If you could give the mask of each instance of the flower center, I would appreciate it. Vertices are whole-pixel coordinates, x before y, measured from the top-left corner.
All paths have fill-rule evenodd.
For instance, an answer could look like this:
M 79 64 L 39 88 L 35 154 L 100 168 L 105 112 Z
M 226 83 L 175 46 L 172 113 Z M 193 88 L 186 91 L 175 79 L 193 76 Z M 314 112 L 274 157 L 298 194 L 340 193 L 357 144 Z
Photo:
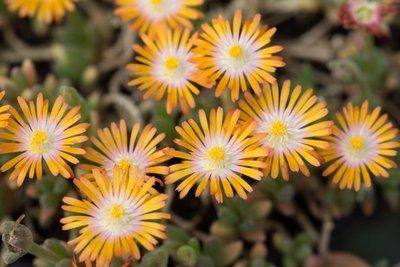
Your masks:
M 121 160 L 118 164 L 118 166 L 124 171 L 125 171 L 129 168 L 131 168 L 133 164 L 132 163 L 130 160 L 125 159 Z
M 165 60 L 165 65 L 167 68 L 168 69 L 173 70 L 171 69 L 175 69 L 177 68 L 179 64 L 179 60 L 177 58 L 173 57 L 168 57 L 166 61 Z
M 224 148 L 219 146 L 215 146 L 208 150 L 208 151 L 205 158 L 206 166 L 207 171 L 218 171 L 225 170 L 230 161 L 230 157 L 227 154 Z
M 110 216 L 114 219 L 119 219 L 124 216 L 125 213 L 123 207 L 119 204 L 117 204 L 113 206 L 110 210 Z
M 155 5 L 159 5 L 161 1 L 162 0 L 151 0 L 151 4 Z
M 237 45 L 235 45 L 231 47 L 229 52 L 232 57 L 237 58 L 241 56 L 243 51 L 242 50 L 241 46 Z
M 375 148 L 377 144 L 373 137 L 366 134 L 356 133 L 351 135 L 344 141 L 343 148 L 343 154 L 348 161 L 357 164 L 366 160 L 367 160 L 377 153 Z
M 34 132 L 30 142 L 29 145 L 30 150 L 36 154 L 42 154 L 48 152 L 49 148 L 50 150 L 49 144 L 49 140 L 47 134 L 44 132 L 39 130 Z
M 209 158 L 215 161 L 223 161 L 225 158 L 225 152 L 222 147 L 214 147 L 209 150 L 208 155 Z
M 353 10 L 355 19 L 359 22 L 362 23 L 366 24 L 370 23 L 376 19 L 378 14 L 378 6 L 376 3 L 370 2 L 364 2 L 366 3 L 361 3 L 355 6 Z
M 288 130 L 286 125 L 279 121 L 275 121 L 272 125 L 270 131 L 272 135 L 277 136 L 283 136 L 287 134 L 287 130 Z
M 364 142 L 364 140 L 360 137 L 354 137 L 350 140 L 351 146 L 354 149 L 360 150 L 359 149 L 363 148 Z

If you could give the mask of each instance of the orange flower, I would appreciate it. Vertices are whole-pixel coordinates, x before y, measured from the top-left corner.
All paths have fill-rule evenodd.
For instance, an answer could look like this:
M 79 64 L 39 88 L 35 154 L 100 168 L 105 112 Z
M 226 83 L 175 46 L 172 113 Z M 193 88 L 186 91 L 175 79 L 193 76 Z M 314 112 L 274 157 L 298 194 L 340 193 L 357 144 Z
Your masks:
M 259 124 L 254 133 L 262 133 L 268 136 L 263 140 L 264 146 L 273 149 L 266 159 L 267 167 L 265 170 L 266 175 L 271 174 L 272 178 L 276 178 L 280 172 L 285 180 L 289 180 L 289 169 L 293 172 L 301 171 L 304 175 L 309 176 L 309 171 L 305 163 L 307 162 L 314 166 L 319 166 L 324 159 L 314 150 L 327 148 L 330 144 L 320 138 L 331 134 L 332 130 L 332 121 L 317 121 L 327 115 L 328 111 L 325 102 L 318 102 L 317 96 L 313 95 L 312 89 L 308 89 L 301 95 L 301 86 L 296 86 L 292 92 L 290 88 L 290 81 L 286 80 L 280 91 L 276 82 L 271 85 L 265 84 L 263 94 L 259 96 L 255 99 L 249 92 L 245 94 L 246 100 L 240 100 L 239 105 L 242 111 L 241 116 L 241 122 L 244 123 L 250 119 L 254 119 Z
M 110 178 L 106 173 L 96 169 L 93 170 L 94 182 L 83 177 L 74 181 L 75 185 L 88 197 L 83 200 L 67 197 L 63 198 L 64 204 L 61 209 L 77 214 L 62 218 L 63 230 L 80 229 L 78 237 L 68 242 L 69 245 L 75 245 L 74 252 L 80 253 L 79 262 L 96 261 L 96 266 L 109 266 L 113 257 L 132 256 L 139 260 L 141 255 L 138 245 L 152 251 L 158 242 L 156 238 L 166 239 L 165 229 L 167 227 L 158 221 L 171 218 L 169 214 L 158 211 L 165 206 L 165 201 L 169 196 L 165 194 L 150 194 L 149 190 L 154 183 L 154 177 L 146 180 L 144 172 L 139 174 L 137 167 L 132 171 L 122 170 L 116 165 Z
M 206 76 L 200 72 L 198 70 L 194 63 L 188 62 L 188 59 L 192 57 L 192 41 L 190 38 L 190 30 L 174 30 L 166 29 L 165 31 L 161 31 L 154 40 L 146 35 L 142 35 L 145 46 L 134 45 L 134 48 L 138 55 L 136 59 L 138 63 L 128 65 L 128 68 L 132 70 L 137 77 L 128 84 L 129 86 L 138 85 L 139 90 L 146 90 L 144 100 L 154 94 L 157 101 L 160 101 L 164 94 L 167 94 L 167 112 L 171 113 L 173 109 L 177 106 L 179 100 L 181 108 L 185 114 L 189 114 L 189 108 L 195 108 L 195 101 L 193 94 L 198 95 L 200 91 L 194 83 L 196 83 L 205 87 L 209 87 Z
M 114 123 L 111 124 L 111 128 L 98 129 L 98 137 L 90 137 L 95 148 L 85 146 L 87 153 L 83 156 L 94 164 L 84 164 L 80 165 L 80 169 L 92 171 L 94 169 L 105 169 L 110 177 L 112 173 L 115 164 L 124 170 L 136 168 L 147 173 L 161 174 L 163 175 L 168 174 L 169 170 L 167 166 L 159 165 L 171 158 L 164 153 L 168 148 L 159 151 L 156 146 L 164 139 L 165 134 L 156 135 L 157 129 L 150 124 L 146 126 L 141 130 L 140 123 L 136 123 L 132 128 L 130 138 L 128 143 L 128 133 L 125 121 L 121 119 L 119 127 Z
M 179 26 L 183 26 L 192 30 L 192 24 L 190 20 L 195 20 L 203 17 L 203 13 L 195 9 L 203 4 L 204 0 L 116 0 L 116 5 L 119 7 L 115 10 L 115 14 L 119 15 L 124 21 L 128 21 L 133 20 L 131 27 L 132 30 L 140 29 L 141 33 L 147 32 L 151 35 L 153 35 L 160 31 L 161 28 L 165 28 L 169 26 L 173 28 L 179 28 Z
M 248 91 L 248 84 L 257 95 L 261 93 L 261 89 L 260 84 L 266 82 L 273 83 L 276 79 L 270 74 L 276 71 L 276 67 L 283 67 L 285 64 L 281 58 L 273 55 L 282 50 L 282 46 L 268 46 L 277 28 L 268 29 L 267 26 L 259 26 L 261 17 L 258 13 L 254 18 L 247 21 L 242 25 L 242 16 L 241 11 L 237 11 L 234 17 L 232 27 L 229 22 L 221 16 L 212 21 L 212 26 L 206 23 L 202 25 L 203 32 L 200 34 L 200 38 L 196 42 L 196 46 L 193 50 L 195 56 L 191 61 L 197 63 L 200 70 L 210 78 L 211 82 L 219 80 L 215 95 L 220 96 L 226 88 L 230 89 L 232 101 L 238 101 L 240 90 L 244 91 Z
M 74 2 L 71 0 L 5 0 L 10 10 L 14 11 L 19 10 L 19 17 L 30 17 L 37 16 L 38 20 L 46 23 L 50 23 L 54 20 L 58 23 L 64 16 L 66 11 L 73 11 L 75 8 Z
M 71 178 L 74 174 L 67 162 L 76 164 L 80 161 L 72 155 L 74 154 L 81 155 L 85 153 L 83 149 L 72 146 L 85 142 L 88 138 L 82 135 L 90 125 L 86 123 L 76 124 L 82 116 L 79 113 L 80 106 L 77 106 L 67 111 L 68 104 L 64 103 L 62 95 L 58 97 L 49 114 L 49 100 L 43 100 L 43 95 L 39 93 L 36 100 L 36 105 L 32 100 L 28 103 L 21 97 L 17 97 L 23 116 L 22 116 L 13 108 L 10 109 L 12 116 L 9 121 L 9 124 L 5 131 L 0 131 L 0 139 L 4 139 L 8 141 L 0 143 L 0 154 L 4 154 L 17 153 L 17 155 L 2 166 L 1 171 L 5 171 L 14 168 L 10 176 L 11 181 L 17 179 L 17 185 L 21 186 L 29 171 L 29 178 L 42 178 L 42 161 L 44 160 L 51 173 L 56 177 L 59 173 L 66 178 Z
M 195 195 L 200 196 L 210 181 L 210 191 L 215 197 L 218 202 L 223 202 L 223 195 L 229 197 L 233 197 L 234 189 L 241 198 L 246 199 L 247 197 L 246 191 L 251 192 L 252 188 L 240 175 L 245 175 L 255 180 L 261 180 L 264 174 L 258 169 L 266 167 L 262 157 L 267 156 L 269 149 L 261 147 L 260 140 L 264 137 L 263 135 L 252 137 L 248 136 L 256 129 L 256 122 L 249 123 L 236 129 L 240 114 L 240 110 L 236 110 L 227 114 L 223 119 L 223 109 L 219 108 L 216 110 L 212 109 L 208 121 L 204 110 L 199 111 L 200 127 L 195 121 L 191 119 L 187 122 L 183 122 L 181 126 L 175 128 L 182 138 L 175 140 L 176 144 L 188 150 L 188 152 L 178 151 L 168 151 L 170 155 L 184 160 L 181 163 L 175 164 L 170 167 L 172 173 L 166 177 L 166 183 L 169 184 L 181 181 L 177 188 L 180 193 L 180 198 L 183 198 L 195 184 L 198 184 Z
M 325 177 L 335 172 L 333 179 L 333 183 L 338 184 L 341 189 L 354 187 L 357 192 L 360 189 L 362 180 L 366 187 L 370 187 L 371 183 L 370 172 L 375 176 L 389 177 L 388 169 L 397 167 L 396 163 L 388 158 L 398 155 L 396 148 L 400 148 L 400 143 L 395 140 L 399 129 L 394 128 L 392 123 L 387 121 L 388 115 L 380 115 L 381 108 L 377 107 L 371 112 L 368 108 L 368 101 L 365 101 L 361 107 L 350 104 L 343 108 L 343 114 L 338 112 L 336 115 L 339 125 L 333 127 L 333 135 L 326 138 L 332 143 L 329 148 L 322 151 L 327 162 L 333 161 L 327 169 L 322 173 Z
M 5 106 L 0 106 L 0 128 L 3 128 L 7 126 L 10 115 L 9 113 L 5 113 L 9 110 L 10 106 L 8 105 L 3 105 Z M 5 94 L 5 91 L 0 91 L 0 101 L 2 100 Z

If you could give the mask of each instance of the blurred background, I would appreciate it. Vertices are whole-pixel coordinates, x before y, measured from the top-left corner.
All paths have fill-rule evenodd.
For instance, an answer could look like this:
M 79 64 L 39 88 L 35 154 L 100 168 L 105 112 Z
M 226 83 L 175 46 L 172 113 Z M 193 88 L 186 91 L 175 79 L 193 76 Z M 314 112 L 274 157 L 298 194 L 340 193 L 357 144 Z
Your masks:
M 310 177 L 303 177 L 299 174 L 292 175 L 289 182 L 267 178 L 257 184 L 248 201 L 234 199 L 217 206 L 207 198 L 195 198 L 192 191 L 184 201 L 174 197 L 168 205 L 173 218 L 168 229 L 168 239 L 159 249 L 147 254 L 140 266 L 221 266 L 250 267 L 293 266 L 320 267 L 331 266 L 354 267 L 372 266 L 377 267 L 400 266 L 400 170 L 390 170 L 390 178 L 377 178 L 370 189 L 363 188 L 357 193 L 351 190 L 340 190 L 332 184 L 330 178 L 320 176 L 323 169 L 313 169 Z M 130 31 L 129 26 L 113 13 L 115 6 L 112 0 L 76 0 L 76 10 L 67 14 L 59 23 L 45 24 L 30 18 L 19 18 L 17 13 L 9 11 L 4 0 L 0 0 L 0 89 L 7 89 L 6 102 L 13 103 L 19 94 L 28 98 L 41 90 L 50 99 L 61 93 L 71 105 L 81 105 L 84 119 L 92 124 L 89 134 L 93 134 L 98 127 L 105 127 L 123 117 L 130 126 L 135 122 L 152 123 L 168 136 L 162 146 L 173 146 L 172 140 L 176 137 L 174 125 L 196 115 L 198 107 L 208 110 L 221 104 L 211 90 L 203 90 L 197 100 L 197 107 L 187 116 L 177 111 L 170 115 L 165 112 L 165 102 L 156 102 L 152 99 L 143 101 L 143 93 L 127 84 L 133 77 L 126 65 L 134 59 L 133 43 L 140 43 L 137 33 Z M 329 0 L 206 0 L 201 9 L 205 14 L 204 20 L 194 22 L 197 30 L 201 23 L 222 14 L 231 18 L 235 10 L 242 9 L 245 17 L 253 17 L 258 13 L 262 14 L 263 23 L 278 29 L 272 43 L 285 47 L 281 54 L 287 65 L 276 74 L 279 81 L 289 79 L 305 88 L 312 87 L 320 98 L 328 102 L 331 118 L 348 102 L 359 104 L 367 98 L 371 107 L 381 106 L 398 129 L 400 121 L 400 20 L 396 12 L 382 20 L 381 31 L 372 30 L 345 19 L 346 13 L 339 7 L 349 1 Z M 63 215 L 60 205 L 63 195 L 77 195 L 71 181 L 49 177 L 39 181 L 30 181 L 18 190 L 8 182 L 7 173 L 0 173 L 0 220 L 16 219 L 22 213 L 27 214 L 24 223 L 32 230 L 36 242 L 40 243 L 49 238 L 68 240 L 68 233 L 61 231 L 59 220 Z M 32 257 L 26 256 L 11 266 L 32 266 Z M 173 191 L 169 187 L 161 189 L 172 195 Z M 40 260 L 36 259 L 35 266 L 45 266 Z M 2 155 L 0 164 L 8 160 Z M 180 250 L 186 253 L 171 253 Z M 377 1 L 391 3 L 396 1 Z

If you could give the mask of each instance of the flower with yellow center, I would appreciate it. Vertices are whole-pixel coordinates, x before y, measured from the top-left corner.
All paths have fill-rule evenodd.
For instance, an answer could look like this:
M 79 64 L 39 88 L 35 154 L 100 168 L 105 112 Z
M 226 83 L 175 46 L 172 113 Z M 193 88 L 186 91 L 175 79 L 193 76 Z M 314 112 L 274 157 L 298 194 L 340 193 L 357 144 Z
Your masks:
M 83 194 L 87 196 L 86 200 L 81 200 L 69 197 L 65 197 L 63 201 L 66 205 L 62 206 L 63 210 L 77 214 L 62 218 L 63 230 L 68 230 L 80 228 L 79 236 L 68 242 L 69 245 L 75 245 L 74 252 L 80 254 L 79 261 L 95 261 L 97 266 L 109 266 L 113 257 L 125 258 L 132 256 L 136 259 L 140 259 L 141 255 L 138 246 L 139 244 L 148 250 L 153 250 L 158 242 L 156 238 L 166 239 L 165 226 L 158 221 L 171 218 L 169 214 L 157 211 L 165 206 L 165 201 L 169 196 L 165 194 L 150 194 L 149 192 L 154 182 L 154 178 L 145 179 L 145 172 L 139 173 L 137 167 L 132 171 L 123 171 L 117 165 L 113 170 L 112 178 L 108 176 L 106 172 L 97 169 L 93 170 L 94 181 L 84 177 L 74 180 L 75 184 Z
M 105 169 L 110 177 L 115 165 L 117 165 L 123 170 L 132 169 L 136 167 L 141 171 L 148 173 L 166 175 L 169 171 L 169 167 L 160 165 L 170 158 L 164 152 L 169 149 L 158 150 L 157 145 L 164 139 L 165 134 L 156 135 L 157 129 L 148 123 L 142 130 L 139 122 L 132 126 L 129 142 L 128 139 L 128 132 L 125 120 L 120 120 L 119 127 L 113 122 L 110 128 L 99 129 L 97 132 L 97 137 L 91 137 L 94 148 L 86 146 L 84 147 L 87 153 L 83 156 L 94 164 L 81 164 L 79 167 L 84 170 L 101 169 Z
M 289 180 L 289 169 L 293 172 L 301 171 L 304 175 L 309 176 L 309 171 L 305 164 L 307 162 L 314 166 L 320 166 L 323 159 L 315 150 L 329 147 L 329 142 L 319 139 L 332 133 L 332 121 L 327 121 L 317 122 L 328 114 L 325 102 L 318 102 L 318 98 L 314 95 L 312 89 L 308 89 L 302 94 L 300 86 L 296 86 L 292 92 L 290 88 L 290 81 L 285 81 L 280 91 L 276 82 L 271 85 L 265 84 L 263 94 L 255 98 L 249 93 L 245 93 L 246 100 L 240 100 L 239 105 L 242 111 L 241 116 L 241 122 L 244 123 L 250 119 L 253 119 L 259 124 L 254 133 L 262 133 L 267 135 L 263 141 L 264 146 L 274 149 L 266 158 L 267 168 L 265 169 L 266 175 L 271 174 L 271 178 L 276 178 L 280 172 L 285 180 Z
M 222 107 L 216 110 L 212 109 L 208 121 L 204 110 L 199 110 L 200 125 L 192 119 L 182 123 L 182 125 L 175 128 L 182 138 L 174 140 L 176 144 L 190 151 L 188 152 L 178 151 L 172 150 L 166 153 L 184 160 L 180 163 L 170 166 L 171 172 L 166 178 L 166 183 L 170 184 L 181 181 L 177 188 L 180 193 L 180 198 L 185 197 L 191 188 L 198 182 L 195 194 L 198 198 L 210 182 L 210 191 L 215 197 L 218 202 L 223 202 L 223 195 L 229 197 L 233 197 L 235 190 L 242 199 L 247 199 L 246 191 L 251 192 L 252 188 L 240 175 L 244 175 L 256 180 L 261 180 L 263 173 L 258 169 L 266 167 L 262 158 L 267 156 L 269 149 L 260 147 L 259 141 L 264 137 L 263 135 L 248 137 L 256 127 L 256 122 L 250 122 L 242 127 L 237 128 L 237 124 L 240 114 L 239 110 L 231 111 L 224 119 Z
M 73 0 L 5 0 L 10 10 L 14 11 L 19 10 L 19 17 L 32 17 L 36 15 L 38 20 L 46 23 L 50 23 L 54 20 L 59 23 L 64 16 L 66 11 L 72 11 L 76 8 Z
M 387 157 L 397 156 L 397 150 L 400 146 L 400 142 L 395 141 L 399 129 L 394 128 L 392 123 L 387 121 L 388 115 L 380 115 L 381 108 L 377 107 L 371 112 L 368 108 L 368 102 L 366 101 L 360 106 L 353 106 L 350 102 L 343 110 L 343 114 L 338 112 L 336 115 L 339 125 L 333 127 L 333 135 L 326 138 L 332 145 L 328 148 L 323 150 L 322 153 L 327 162 L 333 161 L 328 168 L 323 172 L 324 177 L 334 173 L 333 179 L 333 183 L 338 184 L 341 189 L 354 187 L 357 192 L 360 188 L 363 181 L 366 187 L 371 187 L 371 173 L 375 176 L 389 177 L 389 174 L 386 169 L 394 168 L 398 165 Z
M 147 32 L 152 36 L 159 32 L 161 28 L 171 27 L 176 29 L 182 26 L 189 29 L 193 28 L 191 20 L 195 20 L 203 17 L 203 13 L 196 9 L 203 4 L 204 0 L 116 0 L 117 9 L 115 10 L 115 14 L 119 15 L 124 21 L 133 21 L 131 28 L 133 30 L 140 29 L 141 34 Z
M 9 110 L 10 106 L 8 105 L 3 105 L 5 106 L 0 106 L 0 128 L 4 128 L 8 125 L 8 121 L 10 116 L 10 114 L 6 112 Z M 0 101 L 2 100 L 5 94 L 5 91 L 0 91 Z M 1 151 L 1 147 L 0 149 Z
M 134 49 L 139 55 L 136 57 L 137 63 L 128 65 L 128 68 L 132 70 L 136 78 L 127 85 L 138 86 L 139 90 L 147 90 L 143 97 L 146 99 L 154 94 L 157 101 L 160 101 L 165 94 L 167 94 L 167 112 L 170 113 L 177 105 L 179 100 L 182 109 L 185 114 L 189 114 L 189 108 L 195 108 L 195 101 L 192 94 L 199 95 L 199 90 L 195 84 L 198 84 L 205 87 L 209 86 L 206 76 L 198 71 L 194 63 L 189 62 L 188 59 L 192 57 L 192 41 L 190 38 L 190 30 L 183 31 L 179 29 L 173 31 L 169 29 L 160 32 L 156 39 L 152 39 L 146 35 L 142 35 L 145 46 L 134 45 Z
M 74 176 L 73 172 L 67 161 L 75 165 L 80 161 L 72 155 L 74 154 L 79 155 L 85 154 L 84 150 L 75 146 L 86 141 L 87 137 L 82 135 L 90 125 L 86 123 L 76 124 L 82 116 L 79 113 L 79 105 L 68 110 L 68 104 L 63 102 L 63 97 L 59 95 L 49 113 L 49 101 L 43 99 L 43 95 L 39 93 L 36 99 L 36 106 L 34 101 L 27 102 L 21 97 L 16 98 L 22 111 L 22 116 L 13 108 L 10 109 L 11 116 L 8 126 L 5 131 L 0 131 L 0 139 L 6 140 L 0 143 L 0 154 L 6 154 L 17 153 L 13 158 L 8 161 L 1 167 L 1 171 L 5 171 L 14 168 L 10 176 L 10 181 L 17 180 L 17 185 L 20 186 L 28 174 L 31 179 L 37 176 L 38 180 L 42 178 L 42 162 L 43 159 L 51 173 L 55 176 L 60 174 L 67 179 Z
M 266 82 L 272 83 L 276 79 L 270 74 L 276 71 L 276 67 L 283 67 L 285 64 L 281 58 L 273 55 L 282 50 L 282 46 L 268 46 L 277 28 L 268 29 L 268 26 L 259 26 L 261 17 L 259 14 L 247 21 L 242 26 L 242 16 L 241 11 L 237 11 L 234 16 L 232 27 L 221 15 L 212 22 L 212 26 L 206 23 L 202 25 L 203 32 L 200 34 L 200 38 L 195 41 L 196 46 L 193 50 L 195 56 L 190 61 L 197 63 L 198 68 L 202 71 L 210 78 L 210 83 L 219 80 L 216 89 L 215 96 L 220 96 L 226 88 L 230 88 L 232 101 L 238 101 L 240 91 L 247 91 L 249 86 L 257 95 L 261 93 L 261 89 L 260 84 Z

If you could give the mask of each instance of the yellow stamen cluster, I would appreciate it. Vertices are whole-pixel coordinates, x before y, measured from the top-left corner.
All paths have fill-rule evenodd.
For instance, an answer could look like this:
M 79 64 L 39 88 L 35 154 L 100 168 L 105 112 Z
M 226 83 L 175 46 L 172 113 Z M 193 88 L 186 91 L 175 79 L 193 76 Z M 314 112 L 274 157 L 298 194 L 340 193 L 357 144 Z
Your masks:
M 281 122 L 279 121 L 275 121 L 272 125 L 270 130 L 272 135 L 277 136 L 282 136 L 286 135 L 287 131 L 287 126 Z

